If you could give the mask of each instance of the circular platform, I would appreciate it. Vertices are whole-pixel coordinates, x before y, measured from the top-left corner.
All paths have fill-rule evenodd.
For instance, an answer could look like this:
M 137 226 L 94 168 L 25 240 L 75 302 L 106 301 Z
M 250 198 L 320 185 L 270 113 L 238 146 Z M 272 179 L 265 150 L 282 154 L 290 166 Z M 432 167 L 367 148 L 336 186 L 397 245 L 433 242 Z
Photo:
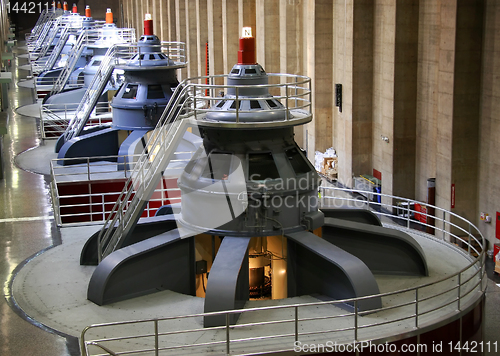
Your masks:
M 27 150 L 18 154 L 15 158 L 15 162 L 17 166 L 26 171 L 39 174 L 47 175 L 51 175 L 50 168 L 50 160 L 57 158 L 57 153 L 55 152 L 55 148 L 56 140 L 43 140 L 40 145 Z
M 31 79 L 25 79 L 18 81 L 17 85 L 22 88 L 33 89 L 35 88 L 34 78 L 29 78 Z
M 39 323 L 63 333 L 78 337 L 85 327 L 92 324 L 118 321 L 147 319 L 203 313 L 203 299 L 168 291 L 164 291 L 103 306 L 97 306 L 86 299 L 88 283 L 95 267 L 79 265 L 80 251 L 86 241 L 100 226 L 67 227 L 61 228 L 62 244 L 50 249 L 28 261 L 13 279 L 12 292 L 14 300 L 24 312 Z M 398 291 L 441 280 L 472 264 L 471 260 L 462 250 L 424 233 L 406 231 L 415 238 L 425 251 L 429 270 L 429 277 L 387 276 L 375 276 L 382 293 Z M 419 311 L 430 310 L 439 305 L 439 310 L 423 315 L 419 320 L 420 325 L 441 325 L 448 319 L 452 320 L 458 313 L 455 301 L 457 292 L 452 288 L 457 281 L 452 279 L 422 289 L 420 299 L 436 294 L 437 297 L 419 303 Z M 368 325 L 406 317 L 414 314 L 414 306 L 390 309 L 394 305 L 411 301 L 415 294 L 401 293 L 382 298 L 384 310 L 361 317 L 359 323 Z M 415 330 L 414 320 L 410 318 L 361 330 L 357 338 L 375 340 L 403 334 L 409 334 Z M 247 301 L 245 308 L 320 302 L 313 295 L 276 300 Z M 243 313 L 237 324 L 278 318 L 289 319 L 288 309 L 271 313 L 265 312 Z M 319 305 L 301 312 L 301 318 L 345 314 L 345 310 L 332 305 Z M 318 320 L 311 328 L 321 330 L 352 328 L 353 319 L 343 318 L 335 322 Z M 178 343 L 197 342 L 202 339 L 215 340 L 222 336 L 220 332 L 202 330 L 191 335 L 192 341 L 185 334 L 179 338 Z M 180 330 L 187 328 L 202 328 L 202 319 L 176 319 L 170 327 Z M 469 305 L 473 305 L 481 295 L 471 293 L 461 300 L 463 310 Z M 342 342 L 352 339 L 352 330 L 335 332 L 335 340 Z M 461 276 L 464 280 L 471 277 L 476 268 L 472 268 Z M 259 332 L 245 329 L 244 337 L 256 336 Z M 149 330 L 133 329 L 132 334 L 150 332 Z M 237 352 L 255 351 L 250 348 L 244 347 Z M 302 331 L 307 332 L 308 324 L 301 326 Z M 203 353 L 209 354 L 214 350 L 207 348 Z M 452 291 L 441 294 L 441 289 Z M 137 343 L 130 341 L 125 347 Z M 476 281 L 479 277 L 472 277 L 471 281 Z M 238 333 L 237 328 L 231 332 Z M 179 354 L 178 350 L 171 354 Z
M 27 63 L 29 64 L 20 65 L 19 64 L 18 69 L 27 71 L 31 71 L 32 69 L 32 68 L 31 64 Z
M 42 104 L 42 100 L 38 100 L 37 103 L 21 106 L 15 109 L 16 113 L 25 116 L 37 118 L 40 118 L 40 109 Z

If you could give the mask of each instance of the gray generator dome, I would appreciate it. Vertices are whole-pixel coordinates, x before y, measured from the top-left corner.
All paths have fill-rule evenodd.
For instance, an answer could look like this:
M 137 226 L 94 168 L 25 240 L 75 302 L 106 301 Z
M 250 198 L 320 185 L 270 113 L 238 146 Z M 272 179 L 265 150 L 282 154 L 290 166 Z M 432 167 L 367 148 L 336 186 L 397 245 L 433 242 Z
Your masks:
M 207 114 L 206 120 L 232 122 L 236 121 L 236 111 L 239 122 L 259 122 L 282 121 L 287 117 L 287 111 L 283 104 L 269 93 L 269 78 L 267 74 L 260 64 L 235 64 L 227 78 L 227 94 Z

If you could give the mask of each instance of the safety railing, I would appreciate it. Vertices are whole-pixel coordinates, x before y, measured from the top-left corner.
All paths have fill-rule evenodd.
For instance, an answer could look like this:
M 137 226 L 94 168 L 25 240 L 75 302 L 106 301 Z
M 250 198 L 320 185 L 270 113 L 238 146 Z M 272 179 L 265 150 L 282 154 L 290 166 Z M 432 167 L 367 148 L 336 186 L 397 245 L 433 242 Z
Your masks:
M 39 58 L 45 57 L 46 55 L 50 55 L 49 49 L 53 48 L 54 43 L 57 36 L 61 35 L 62 31 L 64 31 L 67 26 L 67 21 L 64 21 L 65 16 L 61 16 L 55 20 L 54 24 L 47 35 L 47 39 L 43 42 L 41 47 L 38 53 Z
M 160 44 L 161 52 L 165 55 L 177 66 L 183 66 L 187 64 L 186 50 L 186 46 L 184 42 L 172 41 L 161 41 Z M 143 62 L 147 62 L 141 59 L 141 54 L 154 52 L 158 52 L 158 45 L 149 45 L 142 43 L 139 46 L 137 43 L 126 46 L 121 46 L 116 48 L 115 57 L 120 58 L 125 58 L 129 59 L 137 55 L 137 65 L 141 67 Z
M 27 48 L 30 53 L 36 51 L 40 50 L 41 47 L 44 42 L 50 31 L 53 27 L 58 17 L 62 15 L 62 12 L 49 12 L 47 18 L 46 22 L 42 25 L 39 32 L 35 36 L 31 36 L 26 38 L 27 42 Z
M 55 220 L 58 226 L 101 224 L 105 221 L 122 189 L 116 182 L 121 181 L 125 182 L 130 176 L 140 155 L 125 155 L 123 156 L 107 156 L 80 158 L 67 158 L 53 159 L 50 166 L 51 172 L 51 193 Z M 180 190 L 177 186 L 160 184 L 155 190 L 153 197 L 148 203 L 145 208 L 144 216 L 154 216 L 158 207 L 167 203 L 180 203 Z M 61 187 L 69 184 L 86 185 L 85 189 L 79 189 L 77 193 L 73 191 L 69 194 L 61 192 Z M 174 179 L 179 173 L 178 168 L 167 168 L 164 173 L 164 179 Z M 178 158 L 172 162 L 186 164 L 194 152 L 177 152 L 187 158 Z M 98 187 L 103 181 L 106 185 L 106 192 L 102 193 L 102 188 L 93 190 L 93 185 Z
M 31 32 L 26 33 L 25 35 L 25 39 L 26 43 L 29 43 L 38 37 L 43 27 L 49 18 L 53 16 L 54 12 L 44 9 L 40 14 L 40 15 Z
M 414 233 L 444 245 L 463 254 L 467 262 L 464 267 L 435 280 L 412 287 L 371 296 L 332 301 L 252 308 L 212 313 L 201 313 L 170 317 L 97 324 L 86 327 L 82 332 L 80 340 L 82 355 L 140 355 L 144 354 L 161 355 L 223 354 L 230 355 L 253 355 L 269 352 L 293 352 L 296 345 L 305 344 L 324 345 L 328 342 L 339 346 L 337 350 L 351 346 L 366 347 L 373 340 L 381 339 L 388 340 L 395 335 L 416 336 L 432 325 L 452 320 L 476 305 L 484 295 L 486 284 L 484 240 L 479 230 L 467 220 L 449 211 L 428 205 L 444 216 L 440 221 L 442 228 L 416 220 L 406 225 L 415 228 Z M 329 206 L 348 203 L 371 210 L 369 202 L 357 197 L 356 190 L 337 188 L 322 188 L 322 200 Z M 381 298 L 382 308 L 363 312 L 359 311 L 357 307 L 360 302 L 372 298 Z M 225 316 L 226 324 L 218 327 L 202 327 L 203 316 L 220 315 Z M 384 199 L 411 202 L 413 200 L 381 194 Z M 239 321 L 235 326 L 229 323 L 231 314 L 240 313 Z M 469 246 L 466 250 L 459 250 L 454 243 L 457 239 Z M 430 226 L 436 230 L 436 236 L 419 231 Z M 398 205 L 379 203 L 380 207 L 388 211 Z M 392 220 L 398 216 L 374 210 Z M 408 229 L 397 224 L 387 223 L 387 227 Z M 346 311 L 345 305 L 352 305 L 351 311 Z M 465 343 L 460 332 L 460 345 Z
M 123 56 L 117 55 L 118 49 L 122 47 L 128 47 L 128 45 L 122 44 L 124 45 L 115 44 L 108 49 L 99 67 L 76 110 L 75 114 L 71 119 L 64 134 L 66 142 L 78 134 L 82 131 L 95 107 L 99 98 L 106 87 L 116 65 L 124 62 L 128 58 Z
M 95 42 L 99 37 L 99 31 L 95 29 L 91 30 L 82 30 L 80 33 L 75 45 L 71 51 L 68 57 L 66 64 L 62 70 L 59 76 L 53 85 L 52 92 L 60 92 L 64 89 L 70 78 L 85 48 L 86 48 Z
M 311 81 L 309 77 L 296 75 L 277 73 L 268 73 L 269 84 L 251 85 L 230 85 L 226 84 L 229 75 L 204 76 L 186 79 L 185 83 L 192 89 L 193 105 L 190 110 L 196 120 L 202 120 L 204 125 L 210 125 L 211 122 L 218 126 L 225 124 L 249 126 L 256 124 L 260 127 L 282 125 L 284 121 L 296 124 L 308 122 L 312 117 L 311 104 Z M 219 106 L 227 101 L 234 101 L 234 108 L 227 112 L 234 115 L 235 120 L 213 119 L 207 120 L 206 113 L 220 113 Z M 267 90 L 273 97 L 264 97 L 257 94 L 253 95 L 241 94 L 250 87 Z M 268 100 L 276 100 L 283 105 L 262 106 L 260 102 Z M 272 119 L 260 119 L 260 114 L 273 113 Z M 235 94 L 225 98 L 220 97 L 230 90 Z M 250 103 L 257 103 L 257 107 L 253 109 Z M 276 116 L 282 116 L 283 120 L 276 120 Z
M 366 199 L 366 191 L 332 186 L 334 187 L 322 187 L 321 192 L 322 206 L 329 206 L 337 204 L 350 204 L 356 207 L 363 207 L 371 209 L 384 222 L 388 224 L 395 224 L 409 229 L 417 226 L 424 231 L 433 233 L 437 237 L 444 241 L 447 236 L 455 238 L 451 243 L 467 245 L 467 253 L 478 257 L 482 252 L 483 246 L 485 242 L 479 230 L 472 224 L 462 217 L 450 211 L 416 200 L 408 199 L 375 192 L 370 192 L 372 199 Z M 415 206 L 420 206 L 419 210 L 415 210 Z
M 64 26 L 61 30 L 59 39 L 51 53 L 47 58 L 43 57 L 36 61 L 32 62 L 32 73 L 38 74 L 44 71 L 51 70 L 56 64 L 58 59 L 60 58 L 64 48 L 67 45 L 71 35 L 76 33 L 76 30 L 71 29 L 69 26 Z
M 68 103 L 64 104 L 42 104 L 40 108 L 41 128 L 41 137 L 44 139 L 52 139 L 57 138 L 65 132 L 70 122 L 76 114 L 79 103 Z M 111 123 L 112 120 L 111 107 L 109 102 L 101 102 L 96 104 L 89 118 L 86 123 L 86 127 L 103 125 Z

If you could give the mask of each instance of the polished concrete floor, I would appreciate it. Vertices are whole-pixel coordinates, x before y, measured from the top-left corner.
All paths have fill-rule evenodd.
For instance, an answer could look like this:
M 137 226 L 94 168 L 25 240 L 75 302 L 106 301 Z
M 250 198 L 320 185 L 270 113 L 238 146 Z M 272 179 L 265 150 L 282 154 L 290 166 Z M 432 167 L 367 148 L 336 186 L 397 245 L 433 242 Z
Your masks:
M 0 182 L 0 197 L 1 201 L 0 216 L 0 274 L 4 287 L 4 297 L 0 302 L 0 355 L 5 356 L 33 355 L 40 356 L 80 355 L 77 339 L 48 329 L 25 315 L 12 299 L 12 279 L 27 261 L 44 251 L 61 243 L 60 233 L 53 220 L 49 191 L 49 177 L 24 171 L 16 165 L 16 158 L 19 153 L 36 146 L 45 144 L 39 138 L 39 124 L 36 119 L 17 114 L 14 109 L 20 106 L 33 103 L 33 95 L 31 90 L 17 87 L 17 81 L 27 75 L 27 71 L 17 71 L 17 65 L 26 63 L 26 59 L 15 59 L 12 64 L 13 82 L 10 86 L 9 95 L 9 108 L 0 114 L 0 120 L 8 120 L 8 134 L 2 138 L 4 168 L 3 169 L 4 177 Z M 485 341 L 500 341 L 500 289 L 497 285 L 500 281 L 500 276 L 492 274 L 492 262 L 490 259 L 487 264 L 489 277 L 488 283 L 484 329 Z

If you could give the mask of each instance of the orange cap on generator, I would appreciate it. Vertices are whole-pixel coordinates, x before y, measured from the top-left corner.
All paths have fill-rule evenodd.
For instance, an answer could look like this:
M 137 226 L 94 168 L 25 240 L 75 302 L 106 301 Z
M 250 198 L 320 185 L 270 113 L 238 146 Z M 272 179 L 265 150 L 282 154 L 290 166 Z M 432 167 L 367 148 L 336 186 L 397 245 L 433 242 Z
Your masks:
M 88 18 L 92 17 L 91 16 L 91 10 L 89 5 L 86 5 L 85 12 L 85 16 Z
M 68 11 L 68 5 L 66 1 L 64 1 L 63 5 L 63 9 L 64 11 Z
M 62 6 L 60 1 L 58 1 L 57 4 L 57 8 L 60 9 L 62 8 Z
M 77 6 L 74 2 L 72 9 L 72 12 L 75 13 L 79 12 L 78 11 Z
M 110 8 L 107 8 L 106 15 L 105 19 L 107 24 L 112 24 L 113 22 L 113 13 L 112 13 Z
M 144 25 L 144 35 L 153 35 L 153 21 L 151 17 L 151 14 L 145 14 Z

